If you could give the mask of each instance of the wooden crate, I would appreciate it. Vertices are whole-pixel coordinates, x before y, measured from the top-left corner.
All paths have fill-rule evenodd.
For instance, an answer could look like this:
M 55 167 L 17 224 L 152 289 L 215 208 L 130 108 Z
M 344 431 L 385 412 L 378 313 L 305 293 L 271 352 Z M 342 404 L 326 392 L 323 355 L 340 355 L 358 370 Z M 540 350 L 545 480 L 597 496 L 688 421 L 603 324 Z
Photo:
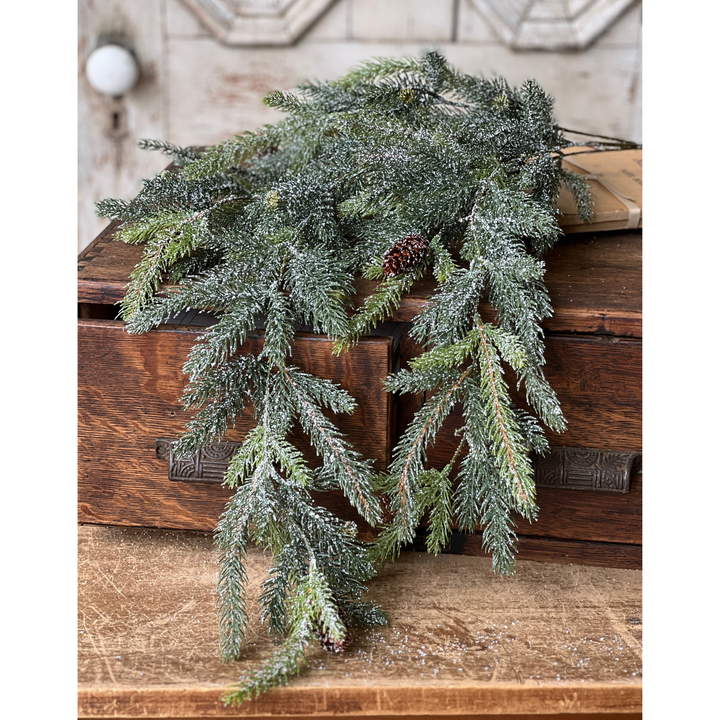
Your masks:
M 641 230 L 574 235 L 546 254 L 546 282 L 556 311 L 544 324 L 547 350 L 546 375 L 559 396 L 569 426 L 566 434 L 549 436 L 555 449 L 554 461 L 538 467 L 539 522 L 518 524 L 520 558 L 636 568 L 641 564 L 642 475 L 639 461 L 642 448 L 641 366 L 642 361 Z M 79 257 L 79 453 L 78 518 L 80 522 L 211 531 L 230 492 L 196 473 L 174 481 L 163 440 L 178 437 L 189 416 L 178 403 L 185 382 L 180 368 L 200 328 L 170 325 L 140 336 L 129 336 L 115 318 L 129 273 L 139 259 L 141 248 L 113 241 L 113 223 Z M 434 289 L 432 281 L 418 283 L 397 309 L 388 335 L 364 338 L 356 348 L 338 358 L 332 355 L 329 339 L 310 335 L 299 335 L 293 352 L 300 366 L 340 383 L 360 402 L 353 416 L 337 418 L 338 424 L 364 456 L 375 458 L 380 470 L 388 463 L 395 440 L 424 398 L 386 395 L 381 382 L 393 367 L 402 366 L 420 350 L 408 337 L 409 323 Z M 459 413 L 452 414 L 428 459 L 438 467 L 451 457 Z M 453 535 L 448 552 L 468 554 L 482 553 L 478 536 Z M 344 517 L 357 517 L 344 498 L 335 493 L 325 503 Z M 239 442 L 251 421 L 245 416 L 227 438 Z M 628 468 L 623 492 L 613 485 L 623 461 Z M 358 280 L 358 303 L 372 291 L 372 283 Z M 361 523 L 362 536 L 370 536 L 370 529 Z M 423 547 L 422 531 L 415 547 Z M 299 446 L 310 452 L 300 437 Z

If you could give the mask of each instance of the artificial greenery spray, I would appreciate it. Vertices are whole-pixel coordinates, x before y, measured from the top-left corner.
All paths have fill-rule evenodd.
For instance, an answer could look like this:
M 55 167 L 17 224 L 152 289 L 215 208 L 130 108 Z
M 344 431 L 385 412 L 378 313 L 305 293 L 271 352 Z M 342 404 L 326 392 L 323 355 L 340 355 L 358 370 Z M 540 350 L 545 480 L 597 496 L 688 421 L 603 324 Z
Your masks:
M 530 520 L 537 515 L 531 455 L 548 449 L 542 426 L 561 432 L 566 425 L 556 396 L 545 378 L 542 320 L 552 313 L 541 256 L 559 238 L 557 199 L 562 182 L 571 190 L 583 219 L 593 215 L 587 182 L 560 167 L 564 150 L 574 145 L 552 118 L 552 101 L 533 80 L 514 90 L 502 79 L 484 79 L 460 73 L 435 52 L 419 58 L 385 58 L 366 62 L 336 81 L 302 85 L 293 92 L 272 92 L 264 102 L 287 113 L 286 119 L 203 150 L 144 140 L 139 145 L 172 155 L 179 169 L 147 180 L 135 200 L 102 200 L 98 214 L 123 221 L 116 238 L 145 245 L 143 257 L 133 272 L 120 313 L 131 333 L 144 333 L 191 307 L 218 318 L 195 344 L 183 369 L 189 379 L 181 402 L 196 413 L 174 450 L 188 455 L 221 438 L 243 408 L 251 408 L 256 421 L 231 461 L 223 482 L 236 491 L 218 522 L 220 652 L 226 661 L 240 657 L 247 622 L 245 557 L 250 542 L 270 551 L 273 561 L 259 598 L 262 622 L 283 640 L 276 652 L 229 691 L 225 701 L 238 703 L 286 681 L 301 668 L 309 645 L 319 641 L 327 650 L 343 651 L 349 627 L 385 624 L 383 610 L 363 597 L 368 580 L 412 539 L 424 515 L 429 519 L 427 550 L 438 554 L 455 526 L 468 533 L 478 529 L 497 572 L 512 572 L 515 552 L 514 513 Z M 398 441 L 386 472 L 378 474 L 334 425 L 327 413 L 352 413 L 356 401 L 336 384 L 299 369 L 290 353 L 295 330 L 303 325 L 332 338 L 340 354 L 389 317 L 416 280 L 432 273 L 438 288 L 413 321 L 411 334 L 426 350 L 385 382 L 389 393 L 426 393 L 428 398 Z M 453 460 L 441 470 L 425 469 L 426 450 L 455 406 L 464 417 Z M 371 544 L 358 541 L 355 523 L 341 520 L 310 497 L 338 487 L 379 535 Z M 298 424 L 323 462 L 313 469 L 288 438 Z M 353 307 L 353 281 L 359 274 L 378 283 L 375 292 L 358 308 Z M 508 394 L 507 368 L 511 368 L 534 415 L 515 406 Z M 238 351 L 251 331 L 264 335 L 258 354 Z M 477 309 L 482 300 L 497 308 L 493 321 L 482 320 Z M 600 138 L 597 150 L 627 145 Z

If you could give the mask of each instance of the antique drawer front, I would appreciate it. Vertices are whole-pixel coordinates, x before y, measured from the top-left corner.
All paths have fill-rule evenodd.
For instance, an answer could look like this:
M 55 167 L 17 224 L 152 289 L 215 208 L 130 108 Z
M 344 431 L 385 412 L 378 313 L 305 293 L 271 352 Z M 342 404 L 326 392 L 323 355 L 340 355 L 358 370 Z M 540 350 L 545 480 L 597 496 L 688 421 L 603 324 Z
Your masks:
M 642 347 L 640 341 L 628 340 L 609 342 L 602 338 L 589 338 L 585 336 L 548 336 L 546 340 L 546 377 L 557 394 L 567 423 L 567 432 L 560 434 L 548 432 L 548 440 L 552 446 L 638 452 L 642 451 Z M 435 446 L 428 451 L 428 460 L 433 467 L 442 467 L 451 459 L 457 443 L 455 432 L 463 423 L 461 408 L 454 409 L 438 434 Z M 399 400 L 400 432 L 423 400 L 418 396 L 401 396 Z M 524 407 L 524 395 L 516 390 L 512 372 L 508 371 L 508 384 L 516 402 Z M 404 359 L 412 357 L 418 349 L 412 347 Z
M 200 465 L 177 466 L 170 477 L 191 482 L 170 482 L 167 449 L 158 455 L 157 439 L 178 438 L 190 416 L 178 403 L 185 381 L 181 369 L 200 329 L 168 326 L 141 336 L 129 336 L 120 322 L 101 320 L 79 320 L 79 521 L 212 531 L 230 493 L 219 481 L 222 465 L 218 456 L 202 458 Z M 578 336 L 548 336 L 546 375 L 558 394 L 569 425 L 568 433 L 550 437 L 552 445 L 634 452 L 641 450 L 641 342 L 629 340 L 614 341 Z M 568 467 L 566 458 L 563 472 L 547 468 L 538 474 L 539 521 L 531 524 L 520 521 L 516 530 L 523 540 L 591 542 L 640 546 L 641 540 L 642 475 L 627 473 L 620 487 L 604 488 L 611 492 L 587 492 L 577 489 L 609 485 L 593 467 Z M 299 337 L 292 357 L 301 367 L 340 383 L 360 402 L 354 416 L 336 418 L 337 423 L 365 456 L 377 458 L 380 469 L 388 462 L 396 423 L 392 397 L 386 393 L 381 383 L 393 366 L 393 339 L 389 337 L 370 338 L 340 358 L 332 355 L 330 341 L 316 336 Z M 431 465 L 440 466 L 450 459 L 455 446 L 454 430 L 462 420 L 458 412 L 450 417 L 429 454 Z M 422 399 L 402 395 L 398 400 L 398 422 L 400 431 Z M 326 498 L 326 504 L 343 517 L 356 517 L 348 503 L 340 495 Z M 241 417 L 226 439 L 230 443 L 239 443 L 252 422 L 251 417 Z M 402 361 L 417 351 L 406 337 L 401 337 L 397 354 Z M 313 456 L 304 438 L 297 445 Z M 362 534 L 370 531 L 361 525 Z
M 642 343 L 638 340 L 580 336 L 557 335 L 546 337 L 546 377 L 558 395 L 567 423 L 567 432 L 560 434 L 549 434 L 550 444 L 557 446 L 586 447 L 634 451 L 642 450 Z
M 518 531 L 526 545 L 529 538 L 549 538 L 639 545 L 641 541 L 641 480 L 638 474 L 640 453 L 601 450 L 589 448 L 552 448 L 548 456 L 534 459 L 538 502 L 541 508 L 540 520 L 532 525 L 518 519 Z M 215 443 L 193 457 L 177 457 L 172 450 L 172 438 L 157 438 L 155 445 L 157 458 L 166 462 L 168 481 L 199 484 L 221 484 L 229 462 L 239 446 L 238 442 L 224 441 Z M 480 555 L 480 548 L 463 536 L 454 537 L 449 550 Z M 356 519 L 355 512 L 349 507 L 335 504 L 334 509 L 347 519 Z M 422 527 L 417 536 L 422 539 Z
M 79 459 L 78 501 L 80 522 L 204 530 L 212 530 L 231 492 L 219 483 L 177 483 L 168 481 L 168 461 L 156 456 L 156 439 L 179 437 L 192 413 L 184 412 L 178 400 L 187 381 L 181 369 L 200 331 L 196 328 L 166 326 L 142 335 L 129 335 L 120 321 L 80 320 L 78 329 Z M 376 459 L 378 470 L 386 466 L 391 448 L 392 398 L 385 390 L 382 382 L 392 369 L 392 337 L 366 338 L 349 352 L 337 357 L 332 354 L 332 342 L 320 336 L 300 335 L 293 349 L 293 360 L 304 369 L 339 383 L 355 397 L 359 405 L 353 415 L 333 418 L 340 430 L 349 436 L 360 453 Z M 239 443 L 254 422 L 250 412 L 240 417 L 226 440 Z M 311 462 L 315 457 L 304 436 L 296 440 Z M 259 339 L 248 341 L 248 348 L 259 349 Z M 344 508 L 342 497 L 329 501 Z

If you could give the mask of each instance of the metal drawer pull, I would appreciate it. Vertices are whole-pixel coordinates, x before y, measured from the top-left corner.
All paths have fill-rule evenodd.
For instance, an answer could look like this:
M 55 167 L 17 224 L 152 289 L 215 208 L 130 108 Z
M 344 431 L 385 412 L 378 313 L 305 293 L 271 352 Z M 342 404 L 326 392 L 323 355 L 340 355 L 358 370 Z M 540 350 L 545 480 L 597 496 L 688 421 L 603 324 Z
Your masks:
M 168 460 L 168 478 L 172 481 L 221 483 L 229 464 L 230 460 L 241 444 L 237 442 L 224 441 L 210 444 L 193 456 L 185 456 L 177 457 L 172 448 L 173 440 L 165 438 L 156 439 L 155 448 L 156 458 Z
M 642 453 L 580 448 L 553 447 L 547 456 L 533 458 L 536 486 L 584 490 L 607 491 L 629 493 L 632 465 Z M 173 481 L 221 483 L 231 458 L 240 446 L 239 442 L 223 441 L 210 444 L 194 456 L 177 457 L 172 448 L 173 439 L 157 438 L 155 445 L 156 459 L 168 460 L 168 479 Z
M 630 489 L 631 472 L 635 458 L 641 458 L 641 453 L 598 449 L 561 447 L 552 447 L 546 457 L 534 457 L 535 480 L 537 486 L 548 487 L 628 493 Z

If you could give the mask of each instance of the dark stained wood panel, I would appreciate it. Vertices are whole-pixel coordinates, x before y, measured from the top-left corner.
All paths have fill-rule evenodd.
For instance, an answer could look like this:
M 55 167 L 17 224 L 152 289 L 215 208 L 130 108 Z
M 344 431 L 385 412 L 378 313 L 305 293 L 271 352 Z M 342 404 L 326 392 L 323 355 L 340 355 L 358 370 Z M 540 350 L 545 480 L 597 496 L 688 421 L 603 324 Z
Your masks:
M 566 239 L 545 254 L 544 258 L 547 268 L 545 280 L 555 310 L 554 315 L 542 324 L 548 332 L 606 333 L 612 335 L 638 338 L 642 336 L 642 231 L 626 231 L 619 233 L 582 235 Z
M 548 537 L 536 537 L 520 534 L 517 538 L 517 559 L 546 562 L 583 564 L 617 568 L 642 569 L 642 547 L 638 544 L 632 544 L 615 542 L 591 542 L 573 539 L 565 540 Z M 483 548 L 482 536 L 479 531 L 473 534 L 455 531 L 451 534 L 448 543 L 441 553 L 456 555 L 491 556 Z M 421 525 L 412 544 L 404 549 L 420 552 L 426 552 L 427 527 Z M 522 531 L 528 530 L 523 527 Z
M 532 523 L 519 519 L 516 532 L 523 535 L 561 539 L 620 543 L 640 545 L 642 541 L 642 474 L 636 474 L 631 480 L 630 492 L 626 494 L 603 491 L 565 489 L 537 487 L 537 503 L 540 509 L 538 521 Z
M 609 450 L 642 451 L 642 345 L 640 341 L 622 339 L 610 341 L 604 337 L 570 336 L 557 335 L 546 338 L 546 377 L 556 392 L 567 422 L 567 431 L 561 434 L 548 431 L 547 435 L 551 445 Z M 454 433 L 463 423 L 461 409 L 455 408 L 438 434 L 436 445 L 427 454 L 433 467 L 441 467 L 450 460 L 457 444 Z M 520 405 L 524 404 L 522 392 L 515 391 L 513 382 L 508 379 L 512 394 Z
M 612 450 L 642 451 L 642 342 L 630 340 L 608 341 L 603 337 L 571 336 L 549 336 L 546 341 L 546 377 L 558 396 L 568 429 L 563 433 L 547 432 L 550 445 L 558 446 L 594 448 Z M 439 463 L 447 463 L 454 452 L 453 434 L 463 423 L 460 410 L 456 408 L 451 414 L 439 434 L 435 449 L 428 456 Z M 523 393 L 515 390 L 514 382 L 508 377 L 511 393 L 520 405 L 525 405 Z
M 624 231 L 614 233 L 578 235 L 564 241 L 544 256 L 547 268 L 545 280 L 553 302 L 554 313 L 542 326 L 549 332 L 570 332 L 603 333 L 629 337 L 642 337 L 642 236 L 640 231 Z M 130 273 L 141 257 L 142 247 L 119 242 L 112 239 L 116 224 L 112 224 L 89 246 L 79 260 L 78 285 L 78 302 L 113 304 L 122 300 Z M 410 322 L 431 296 L 436 287 L 434 281 L 427 279 L 415 284 L 411 293 L 404 297 L 394 316 L 397 322 Z M 356 304 L 361 304 L 376 285 L 371 282 L 358 278 Z M 484 305 L 483 312 L 492 317 L 492 308 Z
M 546 344 L 546 376 L 559 398 L 568 426 L 564 434 L 548 432 L 548 439 L 553 446 L 641 452 L 642 448 L 642 346 L 639 340 L 609 340 L 605 337 L 571 336 L 548 336 Z M 629 493 L 544 487 L 537 488 L 539 519 L 533 523 L 518 519 L 517 534 L 531 537 L 637 545 L 642 544 L 642 476 L 635 467 Z M 455 408 L 439 432 L 434 446 L 428 450 L 428 464 L 441 469 L 451 458 L 458 443 L 455 431 L 463 425 L 461 409 Z M 418 398 L 398 399 L 409 415 Z M 522 403 L 522 396 L 513 392 L 518 402 Z M 617 562 L 621 562 L 625 554 L 619 553 Z
M 629 544 L 601 542 L 586 542 L 574 540 L 561 540 L 523 536 L 518 537 L 518 559 L 545 562 L 566 563 L 614 568 L 623 568 L 637 570 L 642 569 L 642 546 Z
M 642 343 L 638 340 L 557 335 L 548 337 L 546 343 L 546 377 L 557 394 L 567 422 L 567 431 L 561 434 L 548 433 L 551 445 L 635 451 L 642 451 Z
M 85 522 L 212 530 L 231 492 L 216 484 L 169 482 L 167 461 L 155 458 L 155 439 L 179 437 L 191 415 L 178 403 L 185 381 L 181 368 L 200 330 L 169 326 L 138 336 L 130 336 L 119 321 L 80 320 L 78 343 L 79 521 Z M 376 458 L 378 470 L 385 468 L 390 450 L 388 429 L 393 400 L 381 383 L 390 371 L 393 338 L 368 338 L 342 357 L 332 355 L 332 342 L 323 338 L 304 334 L 298 337 L 292 355 L 301 368 L 338 382 L 358 400 L 359 408 L 351 415 L 334 416 L 334 421 L 365 457 Z M 240 441 L 254 421 L 247 411 L 226 438 Z M 352 510 L 340 494 L 328 494 L 328 506 L 345 515 Z M 298 447 L 313 456 L 305 437 L 295 439 Z M 259 339 L 249 341 L 247 348 L 259 350 Z
M 524 559 L 562 561 L 561 557 L 566 555 L 570 562 L 586 562 L 612 567 L 641 568 L 642 520 L 642 474 L 635 474 L 631 480 L 631 488 L 629 493 L 538 487 L 536 499 L 539 509 L 538 519 L 532 523 L 519 517 L 515 518 L 516 523 L 515 532 L 519 535 L 518 557 Z M 481 547 L 481 535 L 468 535 L 454 533 L 448 545 L 447 552 L 462 554 L 483 554 Z M 417 547 L 423 547 L 423 530 L 420 529 Z

